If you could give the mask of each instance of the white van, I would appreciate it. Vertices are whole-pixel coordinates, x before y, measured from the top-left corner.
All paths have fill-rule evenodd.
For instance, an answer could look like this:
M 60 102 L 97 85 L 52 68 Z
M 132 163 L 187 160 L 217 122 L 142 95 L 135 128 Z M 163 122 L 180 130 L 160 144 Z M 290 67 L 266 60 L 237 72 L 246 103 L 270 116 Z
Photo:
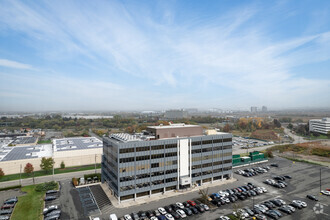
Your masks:
M 115 215 L 117 214 L 110 214 L 110 220 L 118 220 L 117 216 Z

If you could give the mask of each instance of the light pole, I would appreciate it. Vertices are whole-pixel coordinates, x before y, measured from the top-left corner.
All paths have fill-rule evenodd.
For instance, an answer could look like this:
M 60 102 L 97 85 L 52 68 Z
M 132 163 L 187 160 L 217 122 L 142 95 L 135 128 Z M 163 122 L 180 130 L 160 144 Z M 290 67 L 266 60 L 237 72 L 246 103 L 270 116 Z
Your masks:
M 321 186 L 322 188 L 321 183 L 321 169 L 323 168 L 320 168 L 320 193 L 322 191 Z

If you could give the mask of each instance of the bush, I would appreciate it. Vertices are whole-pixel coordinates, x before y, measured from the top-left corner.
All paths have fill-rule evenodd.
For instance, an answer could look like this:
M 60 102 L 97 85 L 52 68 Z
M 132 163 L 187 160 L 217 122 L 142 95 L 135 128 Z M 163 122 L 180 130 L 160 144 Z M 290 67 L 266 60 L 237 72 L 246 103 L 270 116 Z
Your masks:
M 76 186 L 78 185 L 78 181 L 77 178 L 72 178 L 72 183 L 75 187 Z
M 265 154 L 267 158 L 273 158 L 274 157 L 272 151 L 268 149 Z
M 45 191 L 52 190 L 56 189 L 58 185 L 57 184 L 55 181 L 50 181 L 52 182 L 41 183 L 43 184 L 38 184 L 35 188 L 36 191 L 39 192 Z
M 0 187 L 0 191 L 3 191 L 12 189 L 21 188 L 21 185 L 14 185 L 16 186 L 12 186 L 1 188 Z
M 63 169 L 65 168 L 65 164 L 63 160 L 60 165 L 60 168 Z

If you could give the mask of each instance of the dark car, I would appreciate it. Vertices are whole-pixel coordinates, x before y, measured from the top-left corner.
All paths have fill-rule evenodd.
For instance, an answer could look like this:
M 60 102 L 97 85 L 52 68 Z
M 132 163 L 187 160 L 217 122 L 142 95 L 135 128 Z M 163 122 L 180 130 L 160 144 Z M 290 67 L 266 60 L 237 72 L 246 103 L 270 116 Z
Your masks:
M 318 201 L 318 199 L 313 195 L 307 195 L 306 197 L 314 201 Z
M 288 179 L 292 179 L 292 177 L 288 175 L 284 175 L 285 178 Z
M 271 209 L 275 207 L 276 206 L 272 203 L 268 201 L 267 201 L 263 203 L 267 208 Z
M 220 200 L 212 200 L 211 203 L 219 207 L 222 205 Z
M 203 208 L 201 205 L 196 205 L 197 210 L 201 213 L 205 212 L 204 206 Z
M 280 218 L 283 216 L 278 210 L 274 209 L 275 210 L 271 210 Z
M 170 206 L 165 206 L 164 208 L 168 213 L 173 211 L 172 207 Z
M 279 201 L 277 200 L 271 200 L 268 202 L 270 202 L 279 207 L 283 204 Z
M 131 216 L 133 220 L 140 220 L 140 219 L 137 213 L 133 212 L 132 214 L 131 212 Z
M 191 209 L 186 207 L 186 208 L 183 209 L 183 210 L 186 214 L 187 215 L 189 216 L 193 214 L 191 210 Z
M 175 211 L 180 208 L 175 204 L 171 204 L 170 206 L 174 212 Z
M 46 194 L 54 194 L 58 192 L 59 191 L 53 190 L 48 190 L 47 192 L 46 190 Z
M 44 200 L 47 201 L 55 200 L 57 197 L 55 196 L 46 196 Z
M 245 200 L 247 198 L 243 195 L 239 195 L 238 198 L 241 200 Z
M 304 207 L 302 205 L 296 202 L 291 202 L 293 203 L 289 204 L 295 208 L 301 209 Z
M 148 218 L 155 216 L 153 212 L 154 211 L 146 211 L 146 214 Z
M 270 165 L 270 166 L 275 167 L 279 167 L 278 164 L 274 163 L 273 163 L 271 164 Z
M 181 203 L 186 207 L 190 207 L 190 204 L 186 202 Z
M 292 212 L 289 208 L 285 207 L 281 207 L 277 210 L 281 210 L 279 211 L 283 212 L 287 214 L 291 214 Z
M 227 198 L 231 201 L 229 202 L 233 202 L 232 203 L 236 201 L 234 197 L 230 196 Z
M 269 210 L 265 212 L 266 215 L 273 219 L 278 219 L 279 217 L 273 210 Z
M 262 214 L 262 210 L 261 212 L 260 208 L 256 207 L 254 207 L 253 212 L 256 214 Z
M 156 217 L 159 219 L 157 220 L 167 220 L 167 218 L 165 216 L 161 215 Z
M 175 219 L 180 219 L 180 216 L 177 212 L 173 211 L 170 213 Z
M 250 192 L 251 196 L 256 196 L 257 195 L 255 191 L 253 190 L 248 191 Z
M 139 211 L 138 214 L 141 219 L 142 217 L 142 219 L 147 217 L 146 212 L 144 211 Z
M 47 217 L 55 215 L 61 215 L 61 210 L 55 210 L 45 215 L 45 217 Z
M 196 205 L 195 207 L 190 207 L 190 208 L 193 213 L 194 214 L 198 214 L 199 212 L 197 209 Z

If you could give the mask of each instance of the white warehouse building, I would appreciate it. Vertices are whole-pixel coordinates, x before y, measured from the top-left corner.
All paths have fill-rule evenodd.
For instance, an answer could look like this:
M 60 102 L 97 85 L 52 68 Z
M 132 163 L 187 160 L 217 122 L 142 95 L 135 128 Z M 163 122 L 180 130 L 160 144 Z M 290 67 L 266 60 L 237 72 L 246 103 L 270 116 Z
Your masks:
M 325 134 L 329 134 L 330 130 L 330 118 L 325 118 L 321 119 L 313 119 L 309 121 L 309 131 L 311 132 L 315 132 Z

